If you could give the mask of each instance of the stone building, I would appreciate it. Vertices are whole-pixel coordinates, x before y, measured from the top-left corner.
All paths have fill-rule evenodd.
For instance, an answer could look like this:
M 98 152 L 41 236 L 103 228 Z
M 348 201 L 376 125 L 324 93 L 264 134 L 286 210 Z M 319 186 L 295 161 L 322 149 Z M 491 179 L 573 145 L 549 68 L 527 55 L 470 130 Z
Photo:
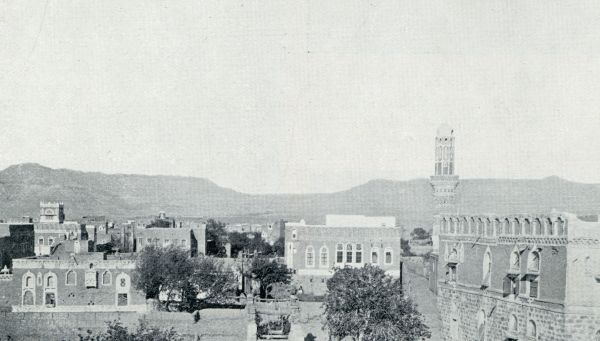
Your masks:
M 341 226 L 331 225 L 308 225 L 303 222 L 297 223 L 287 223 L 285 229 L 285 258 L 287 266 L 295 271 L 294 278 L 305 294 L 324 295 L 326 291 L 326 280 L 333 275 L 333 269 L 337 267 L 361 267 L 368 262 L 381 267 L 389 274 L 395 277 L 399 277 L 400 265 L 402 228 L 395 226 L 395 218 L 393 225 L 387 220 L 391 226 Z
M 135 290 L 131 283 L 132 273 L 135 268 L 135 260 L 129 255 L 124 254 L 111 256 L 100 252 L 88 252 L 89 240 L 60 240 L 52 249 L 50 255 L 28 257 L 13 260 L 12 273 L 0 277 L 0 306 L 11 306 L 13 312 L 78 312 L 111 311 L 146 311 L 145 295 Z
M 133 250 L 137 252 L 141 251 L 146 245 L 166 246 L 173 245 L 181 247 L 189 251 L 191 257 L 206 254 L 206 224 L 196 224 L 190 225 L 186 224 L 176 228 L 162 228 L 158 227 L 150 228 L 137 228 L 133 229 L 132 241 L 134 241 Z
M 17 258 L 32 256 L 34 255 L 34 227 L 33 222 L 0 223 L 0 269 L 6 266 L 6 267 L 10 268 L 12 263 L 12 259 Z
M 456 198 L 456 189 L 459 183 L 459 176 L 455 174 L 456 169 L 455 154 L 455 142 L 454 129 L 443 123 L 437 130 L 435 140 L 434 175 L 430 177 L 430 185 L 432 186 L 435 205 L 436 213 L 440 214 L 447 213 L 454 213 L 456 210 L 455 202 Z M 432 235 L 432 252 L 429 261 L 429 289 L 435 294 L 437 294 L 438 252 L 438 235 Z
M 578 217 L 572 214 L 555 212 L 547 215 L 469 216 L 443 214 L 436 217 L 434 225 L 434 234 L 439 239 L 439 269 L 437 277 L 438 302 L 443 324 L 442 333 L 447 340 L 597 340 L 600 335 L 600 224 L 597 217 Z
M 34 228 L 35 236 L 35 255 L 49 255 L 53 246 L 55 246 L 59 241 L 68 240 L 74 240 L 82 238 L 83 235 L 85 239 L 94 241 L 95 234 L 95 227 L 92 225 L 80 224 L 79 222 L 65 221 L 64 207 L 64 203 L 48 202 L 40 202 L 40 214 L 39 223 L 36 223 Z M 88 233 L 91 234 L 88 238 Z

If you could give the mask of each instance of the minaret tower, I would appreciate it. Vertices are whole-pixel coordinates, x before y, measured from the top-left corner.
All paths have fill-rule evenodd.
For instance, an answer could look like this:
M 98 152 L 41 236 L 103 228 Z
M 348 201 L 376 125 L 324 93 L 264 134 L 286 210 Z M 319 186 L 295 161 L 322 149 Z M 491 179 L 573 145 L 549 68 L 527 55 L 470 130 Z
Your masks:
M 433 189 L 434 198 L 436 206 L 436 213 L 455 213 L 455 192 L 459 182 L 459 177 L 455 173 L 455 162 L 454 153 L 455 149 L 454 136 L 454 130 L 446 124 L 442 124 L 438 129 L 435 139 L 435 170 L 434 175 L 430 177 L 430 183 Z

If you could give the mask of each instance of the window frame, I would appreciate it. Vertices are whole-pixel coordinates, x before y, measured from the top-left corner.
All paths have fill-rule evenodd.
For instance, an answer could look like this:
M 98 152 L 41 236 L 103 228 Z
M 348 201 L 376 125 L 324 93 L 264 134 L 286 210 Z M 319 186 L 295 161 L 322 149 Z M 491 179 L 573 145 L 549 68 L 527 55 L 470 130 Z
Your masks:
M 314 268 L 315 266 L 315 255 L 314 248 L 312 245 L 308 245 L 305 250 L 305 266 L 309 268 Z M 311 262 L 309 262 L 309 256 L 310 254 L 310 258 Z
M 65 285 L 68 286 L 76 286 L 77 284 L 77 273 L 75 270 L 71 269 L 65 273 Z M 69 274 L 73 274 L 74 275 L 73 279 L 73 283 L 69 283 Z
M 394 260 L 393 249 L 388 247 L 384 249 L 384 265 L 392 265 L 394 264 Z M 389 251 L 390 256 L 390 260 L 388 263 L 387 257 Z

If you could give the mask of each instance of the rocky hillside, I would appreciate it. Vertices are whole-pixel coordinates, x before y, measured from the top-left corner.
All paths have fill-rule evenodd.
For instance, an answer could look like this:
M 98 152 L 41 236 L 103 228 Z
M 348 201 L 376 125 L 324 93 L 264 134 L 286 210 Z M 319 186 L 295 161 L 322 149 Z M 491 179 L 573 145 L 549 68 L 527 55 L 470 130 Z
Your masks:
M 165 176 L 154 176 L 89 173 L 63 169 L 53 169 L 34 164 L 19 164 L 0 171 L 0 216 L 5 218 L 18 217 L 24 215 L 37 216 L 39 201 L 44 200 L 61 201 L 65 202 L 67 218 L 75 219 L 87 215 L 103 215 L 119 218 L 153 215 L 162 210 L 173 216 L 192 216 L 215 217 L 231 221 L 267 221 L 279 218 L 293 219 L 306 218 L 308 222 L 320 223 L 326 213 L 381 215 L 396 215 L 400 221 L 410 225 L 428 224 L 434 211 L 432 195 L 427 179 L 404 181 L 374 180 L 342 192 L 318 194 L 251 195 L 218 186 L 209 180 L 201 178 Z M 554 208 L 582 214 L 594 214 L 600 212 L 600 185 L 570 182 L 556 177 L 550 177 L 539 180 L 479 179 L 463 179 L 459 186 L 458 210 L 462 213 L 494 213 L 547 212 Z

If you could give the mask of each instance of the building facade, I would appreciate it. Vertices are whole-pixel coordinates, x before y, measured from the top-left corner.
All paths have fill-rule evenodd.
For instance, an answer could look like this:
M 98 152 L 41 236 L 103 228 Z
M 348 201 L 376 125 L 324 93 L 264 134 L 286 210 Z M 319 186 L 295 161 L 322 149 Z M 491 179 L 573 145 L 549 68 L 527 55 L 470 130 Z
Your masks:
M 361 267 L 367 263 L 379 266 L 392 276 L 399 277 L 400 271 L 400 258 L 402 251 L 400 245 L 402 229 L 394 226 L 376 227 L 313 225 L 302 223 L 286 223 L 285 238 L 286 243 L 285 256 L 287 267 L 295 271 L 294 278 L 305 294 L 320 296 L 326 294 L 326 280 L 332 277 L 335 268 L 342 267 Z
M 96 233 L 93 225 L 82 224 L 72 221 L 65 221 L 64 207 L 64 203 L 48 202 L 40 202 L 40 215 L 39 222 L 35 224 L 34 230 L 35 234 L 35 255 L 49 255 L 52 249 L 58 242 L 66 240 L 75 240 L 83 238 L 88 239 L 93 241 Z M 92 235 L 88 236 L 89 231 Z
M 12 259 L 33 256 L 34 254 L 34 225 L 30 222 L 16 222 L 14 223 L 0 223 L 0 269 L 5 267 L 12 268 Z
M 148 245 L 162 246 L 164 247 L 172 245 L 177 246 L 189 251 L 192 257 L 206 254 L 206 224 L 196 224 L 195 226 L 175 228 L 162 228 L 158 227 L 152 228 L 134 228 L 131 239 L 134 244 L 132 250 L 138 252 Z
M 443 324 L 442 336 L 449 340 L 596 340 L 600 335 L 600 224 L 597 218 L 582 218 L 566 213 L 554 213 L 546 215 L 474 216 L 437 215 L 434 226 L 434 232 L 439 238 L 438 304 Z

